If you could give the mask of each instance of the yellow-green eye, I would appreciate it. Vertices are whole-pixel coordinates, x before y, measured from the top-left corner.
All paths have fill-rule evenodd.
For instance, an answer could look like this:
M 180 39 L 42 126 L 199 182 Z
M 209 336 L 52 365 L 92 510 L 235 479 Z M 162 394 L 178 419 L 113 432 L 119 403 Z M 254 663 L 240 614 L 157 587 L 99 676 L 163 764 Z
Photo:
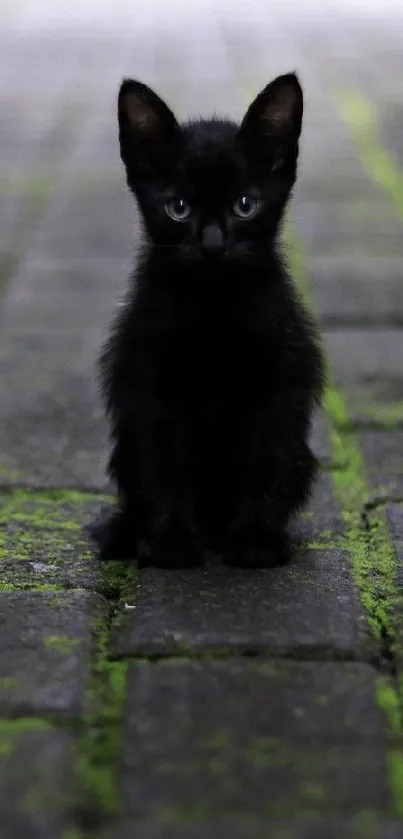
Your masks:
M 246 194 L 239 197 L 235 202 L 233 206 L 233 210 L 234 214 L 240 218 L 245 219 L 249 219 L 255 216 L 257 212 L 258 208 L 258 200 L 254 197 L 250 195 Z
M 191 208 L 190 207 L 185 200 L 179 197 L 176 197 L 166 202 L 165 207 L 166 212 L 170 218 L 176 221 L 182 221 L 188 218 L 191 212 Z

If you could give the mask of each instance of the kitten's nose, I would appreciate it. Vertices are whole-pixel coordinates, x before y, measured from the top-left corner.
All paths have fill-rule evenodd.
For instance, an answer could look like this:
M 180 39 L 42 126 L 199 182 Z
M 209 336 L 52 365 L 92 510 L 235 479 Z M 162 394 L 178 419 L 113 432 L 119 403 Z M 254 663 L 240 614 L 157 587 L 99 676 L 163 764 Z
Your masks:
M 217 224 L 210 224 L 205 226 L 202 232 L 201 244 L 203 252 L 207 255 L 216 256 L 223 252 L 224 246 L 224 238 L 222 229 Z

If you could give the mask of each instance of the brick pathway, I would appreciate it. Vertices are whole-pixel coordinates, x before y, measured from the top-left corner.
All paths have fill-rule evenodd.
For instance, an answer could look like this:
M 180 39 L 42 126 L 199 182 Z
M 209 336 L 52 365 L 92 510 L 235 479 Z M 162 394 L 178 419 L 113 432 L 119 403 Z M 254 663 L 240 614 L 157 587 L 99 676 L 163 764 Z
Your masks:
M 157 3 L 24 0 L 1 2 L 0 273 L 0 629 L 0 837 L 22 839 L 183 839 L 397 839 L 403 832 L 403 574 L 403 235 L 403 7 L 398 3 L 285 1 L 269 7 L 267 0 Z M 314 439 L 324 467 L 312 504 L 300 522 L 301 554 L 287 569 L 246 572 L 215 569 L 176 572 L 97 564 L 81 528 L 111 497 L 104 475 L 107 434 L 94 383 L 94 361 L 129 267 L 136 222 L 118 158 L 115 116 L 116 90 L 122 74 L 136 75 L 157 88 L 182 116 L 215 110 L 238 116 L 260 88 L 276 74 L 296 67 L 307 92 L 300 180 L 287 233 L 295 275 L 320 314 L 333 372 Z

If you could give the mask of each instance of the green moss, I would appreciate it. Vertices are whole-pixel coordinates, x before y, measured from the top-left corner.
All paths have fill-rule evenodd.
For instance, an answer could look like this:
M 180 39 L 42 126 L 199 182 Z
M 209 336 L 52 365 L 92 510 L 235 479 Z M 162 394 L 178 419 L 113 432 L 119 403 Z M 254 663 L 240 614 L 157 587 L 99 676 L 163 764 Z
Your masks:
M 0 523 L 9 525 L 14 523 L 35 528 L 55 529 L 59 531 L 65 530 L 80 531 L 83 524 L 83 514 L 87 508 L 102 503 L 111 503 L 112 499 L 110 495 L 70 490 L 26 490 L 16 489 L 6 493 L 0 493 Z
M 62 655 L 70 655 L 73 649 L 79 645 L 80 641 L 76 638 L 72 638 L 68 636 L 62 635 L 51 635 L 44 638 L 44 645 L 46 649 L 52 650 Z
M 97 663 L 87 695 L 91 709 L 84 719 L 85 734 L 80 744 L 76 764 L 76 774 L 78 785 L 78 792 L 84 810 L 98 812 L 104 815 L 112 815 L 118 811 L 118 786 L 116 776 L 116 765 L 122 743 L 122 730 L 123 708 L 126 686 L 127 662 L 113 662 L 100 658 L 98 653 Z
M 388 749 L 388 756 L 389 774 L 394 802 L 395 815 L 399 818 L 403 818 L 403 751 L 402 746 Z
M 101 563 L 102 586 L 113 598 L 116 603 L 111 607 L 110 620 L 93 619 L 91 629 L 94 640 L 94 651 L 85 694 L 86 698 L 86 712 L 84 716 L 84 735 L 79 742 L 76 763 L 76 786 L 79 809 L 89 817 L 101 821 L 117 812 L 119 808 L 118 780 L 116 775 L 118 759 L 122 749 L 123 738 L 124 705 L 126 693 L 128 662 L 112 660 L 110 654 L 110 634 L 115 625 L 127 598 L 134 599 L 137 589 L 137 573 L 135 563 Z
M 357 90 L 337 90 L 336 95 L 336 103 L 340 116 L 352 133 L 362 165 L 375 183 L 388 195 L 392 202 L 399 218 L 403 219 L 403 174 L 388 153 L 379 140 L 375 115 L 370 103 Z
M 22 581 L 18 581 L 15 583 L 5 582 L 0 584 L 0 591 L 5 592 L 27 591 L 34 592 L 44 592 L 42 593 L 57 591 L 61 591 L 61 587 L 55 584 L 42 584 Z
M 9 756 L 14 751 L 16 739 L 26 732 L 35 731 L 33 732 L 44 731 L 48 731 L 52 729 L 51 723 L 40 718 L 32 717 L 28 718 L 23 718 L 6 720 L 0 719 L 0 756 L 5 757 Z
M 384 678 L 378 678 L 377 683 L 377 703 L 384 712 L 388 720 L 389 730 L 392 735 L 400 736 L 402 732 L 401 716 L 401 712 L 398 694 L 392 683 Z M 402 791 L 403 794 L 403 786 Z
M 0 677 L 0 691 L 6 691 L 14 689 L 18 683 L 16 679 L 12 677 Z

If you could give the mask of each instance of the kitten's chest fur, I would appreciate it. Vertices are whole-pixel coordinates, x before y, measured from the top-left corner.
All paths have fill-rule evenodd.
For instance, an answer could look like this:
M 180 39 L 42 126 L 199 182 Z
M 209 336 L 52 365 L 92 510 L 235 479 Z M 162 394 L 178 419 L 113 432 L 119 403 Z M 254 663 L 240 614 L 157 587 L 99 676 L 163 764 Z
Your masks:
M 262 339 L 251 330 L 224 327 L 215 330 L 206 322 L 204 330 L 199 327 L 193 331 L 177 332 L 161 339 L 155 335 L 157 382 L 157 389 L 160 396 L 168 401 L 172 400 L 183 405 L 189 404 L 212 410 L 216 404 L 222 404 L 230 400 L 257 397 L 260 389 L 264 370 L 263 356 L 267 359 L 267 349 Z
M 271 276 L 262 279 L 262 288 L 248 276 L 240 277 L 236 268 L 232 274 L 229 266 L 224 277 L 211 279 L 207 274 L 195 279 L 192 273 L 176 288 L 170 284 L 170 294 L 159 297 L 157 292 L 150 292 L 146 301 L 147 317 L 143 317 L 140 310 L 136 313 L 139 342 L 144 341 L 148 345 L 150 363 L 154 371 L 154 386 L 159 397 L 184 409 L 199 410 L 213 418 L 219 407 L 224 408 L 226 403 L 258 399 L 263 392 L 267 392 L 268 380 L 274 388 L 284 366 L 289 366 L 290 348 L 285 340 L 287 328 L 285 322 L 287 304 L 282 292 L 272 293 L 272 301 L 266 288 Z

